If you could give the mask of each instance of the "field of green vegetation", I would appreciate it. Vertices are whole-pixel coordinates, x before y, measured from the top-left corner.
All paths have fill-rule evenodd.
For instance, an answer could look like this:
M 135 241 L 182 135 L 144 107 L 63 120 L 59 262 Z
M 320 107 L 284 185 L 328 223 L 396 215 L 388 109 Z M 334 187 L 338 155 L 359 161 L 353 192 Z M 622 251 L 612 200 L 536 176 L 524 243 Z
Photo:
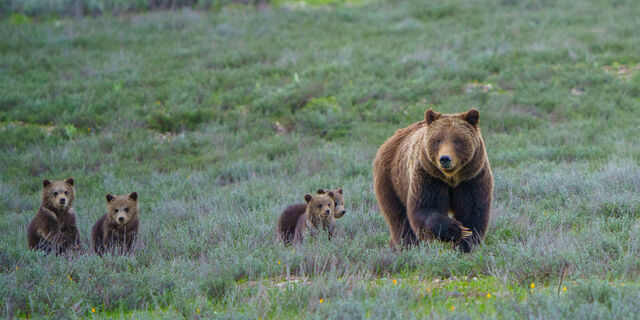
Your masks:
M 1 317 L 263 318 L 503 318 L 578 319 L 635 318 L 640 311 L 640 5 L 635 1 L 460 0 L 424 1 L 416 0 L 324 5 L 287 4 L 258 7 L 235 5 L 211 11 L 181 10 L 87 16 L 81 19 L 8 15 L 0 20 L 0 313 Z M 422 119 L 427 108 L 446 113 L 479 108 L 482 131 L 496 180 L 491 223 L 483 246 L 469 254 L 458 253 L 442 242 L 425 243 L 414 249 L 395 252 L 388 247 L 389 234 L 373 194 L 371 164 L 378 146 L 396 130 Z M 25 229 L 40 204 L 41 179 L 61 179 L 76 178 L 78 222 L 85 248 L 89 248 L 90 227 L 105 211 L 104 194 L 138 192 L 141 205 L 140 244 L 134 256 L 48 255 L 27 249 Z M 343 187 L 348 211 L 338 222 L 336 237 L 330 242 L 324 237 L 297 247 L 284 247 L 275 237 L 275 221 L 283 208 L 318 188 Z

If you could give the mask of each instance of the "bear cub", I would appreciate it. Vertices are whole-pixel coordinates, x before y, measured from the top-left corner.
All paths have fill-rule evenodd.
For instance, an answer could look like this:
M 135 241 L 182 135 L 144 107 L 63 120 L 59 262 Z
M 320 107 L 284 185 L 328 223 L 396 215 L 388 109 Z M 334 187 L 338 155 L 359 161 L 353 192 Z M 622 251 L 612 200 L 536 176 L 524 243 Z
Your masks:
M 306 194 L 304 197 L 306 204 L 302 204 L 304 207 L 304 211 L 300 211 L 301 204 L 291 205 L 284 210 L 278 220 L 277 229 L 277 233 L 280 239 L 287 245 L 291 243 L 302 243 L 307 230 L 314 239 L 322 226 L 322 230 L 332 231 L 329 227 L 334 216 L 335 200 L 335 193 L 332 191 L 326 192 L 320 188 L 317 195 Z
M 33 250 L 42 250 L 48 253 L 52 252 L 61 253 L 70 248 L 77 249 L 81 249 L 81 244 L 78 229 L 76 225 L 75 211 L 72 207 L 75 195 L 74 181 L 73 177 L 66 180 L 57 181 L 43 180 L 42 200 L 41 205 L 36 215 L 30 223 L 27 229 L 27 239 L 29 248 Z
M 106 195 L 107 205 L 107 213 L 100 218 L 95 224 L 92 229 L 92 239 L 94 251 L 100 256 L 107 251 L 114 253 L 122 253 L 127 254 L 132 252 L 134 242 L 135 242 L 139 226 L 139 211 L 138 196 L 135 191 L 127 195 L 116 196 L 109 194 Z
M 335 220 L 343 217 L 346 212 L 346 209 L 344 205 L 343 193 L 342 189 L 332 190 L 333 194 L 334 205 L 333 208 L 333 212 L 330 218 L 322 221 L 323 223 L 323 230 L 327 231 L 329 239 L 332 239 L 334 233 L 335 227 Z M 321 194 L 328 192 L 320 188 L 316 193 Z

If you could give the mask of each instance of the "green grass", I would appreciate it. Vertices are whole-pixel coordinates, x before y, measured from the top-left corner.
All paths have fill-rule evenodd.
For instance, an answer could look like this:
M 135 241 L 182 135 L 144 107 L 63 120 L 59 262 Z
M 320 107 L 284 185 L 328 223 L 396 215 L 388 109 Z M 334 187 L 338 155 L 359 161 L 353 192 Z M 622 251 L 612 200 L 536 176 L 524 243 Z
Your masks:
M 0 21 L 0 228 L 0 315 L 10 317 L 94 317 L 99 317 L 308 318 L 633 318 L 640 310 L 640 77 L 640 7 L 633 1 L 453 1 L 399 1 L 317 6 L 287 5 L 261 9 L 233 5 L 212 13 L 188 10 L 65 19 L 10 17 Z M 491 224 L 484 245 L 471 254 L 460 254 L 441 242 L 425 243 L 416 249 L 394 252 L 388 248 L 389 235 L 373 194 L 371 164 L 378 146 L 396 130 L 421 119 L 429 106 L 441 112 L 460 112 L 476 106 L 481 112 L 481 127 L 496 180 Z M 76 178 L 78 223 L 86 248 L 92 224 L 105 212 L 104 194 L 138 192 L 141 205 L 141 244 L 134 256 L 49 256 L 27 250 L 25 229 L 39 206 L 41 180 L 71 177 Z M 274 234 L 276 218 L 286 205 L 302 201 L 304 193 L 328 187 L 343 187 L 348 213 L 339 221 L 335 240 L 310 241 L 294 250 L 280 245 Z

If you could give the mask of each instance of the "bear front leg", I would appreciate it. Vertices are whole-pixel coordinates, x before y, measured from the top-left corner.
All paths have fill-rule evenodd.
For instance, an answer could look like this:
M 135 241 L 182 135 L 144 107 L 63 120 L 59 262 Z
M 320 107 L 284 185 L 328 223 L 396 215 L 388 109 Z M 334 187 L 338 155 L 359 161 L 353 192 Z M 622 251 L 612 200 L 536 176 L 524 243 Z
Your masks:
M 42 240 L 39 246 L 42 249 L 48 252 L 54 251 L 59 254 L 65 251 L 71 243 L 71 239 L 68 235 L 64 233 L 61 223 L 53 212 L 45 208 L 39 209 L 44 212 L 42 223 L 44 224 L 36 231 Z
M 470 236 L 472 233 L 459 222 L 450 218 L 447 213 L 449 208 L 449 187 L 442 182 L 432 179 L 421 179 L 411 187 L 407 202 L 407 213 L 411 227 L 420 240 L 427 240 L 435 238 L 441 241 L 450 242 L 457 242 L 466 237 Z
M 82 250 L 82 245 L 78 228 L 77 227 L 75 215 L 75 211 L 72 207 L 69 211 L 69 216 L 63 228 L 63 232 L 69 236 L 70 240 L 69 244 L 73 250 L 78 251 Z
M 490 169 L 485 168 L 473 179 L 463 182 L 451 191 L 451 206 L 456 220 L 466 227 L 472 232 L 472 236 L 464 239 L 456 245 L 461 252 L 470 252 L 472 248 L 482 242 L 488 226 L 492 197 L 493 181 Z
M 295 230 L 293 240 L 292 242 L 295 244 L 302 244 L 302 243 L 304 239 L 304 234 L 306 230 L 307 223 L 306 222 L 306 213 L 301 215 L 298 219 Z
M 325 230 L 328 234 L 328 239 L 330 240 L 332 239 L 335 227 L 335 223 L 331 220 L 323 220 L 322 223 L 322 227 L 324 232 Z
M 133 250 L 133 246 L 136 239 L 137 231 L 136 229 L 135 231 L 133 231 L 126 233 L 125 238 L 125 245 L 126 249 L 125 249 L 127 254 L 132 252 Z

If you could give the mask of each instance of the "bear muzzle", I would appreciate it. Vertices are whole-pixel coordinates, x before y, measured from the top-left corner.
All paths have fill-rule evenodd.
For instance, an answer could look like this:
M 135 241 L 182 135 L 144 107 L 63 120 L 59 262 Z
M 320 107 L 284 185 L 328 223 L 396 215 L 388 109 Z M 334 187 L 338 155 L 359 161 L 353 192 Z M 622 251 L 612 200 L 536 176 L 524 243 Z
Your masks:
M 117 215 L 115 220 L 118 224 L 122 224 L 126 223 L 127 219 L 127 217 L 123 214 L 119 215 Z
M 454 167 L 453 161 L 449 155 L 441 155 L 439 159 L 440 167 L 445 170 L 452 170 Z
M 322 219 L 326 219 L 330 216 L 331 212 L 331 210 L 329 209 L 327 209 L 321 213 L 321 217 Z

